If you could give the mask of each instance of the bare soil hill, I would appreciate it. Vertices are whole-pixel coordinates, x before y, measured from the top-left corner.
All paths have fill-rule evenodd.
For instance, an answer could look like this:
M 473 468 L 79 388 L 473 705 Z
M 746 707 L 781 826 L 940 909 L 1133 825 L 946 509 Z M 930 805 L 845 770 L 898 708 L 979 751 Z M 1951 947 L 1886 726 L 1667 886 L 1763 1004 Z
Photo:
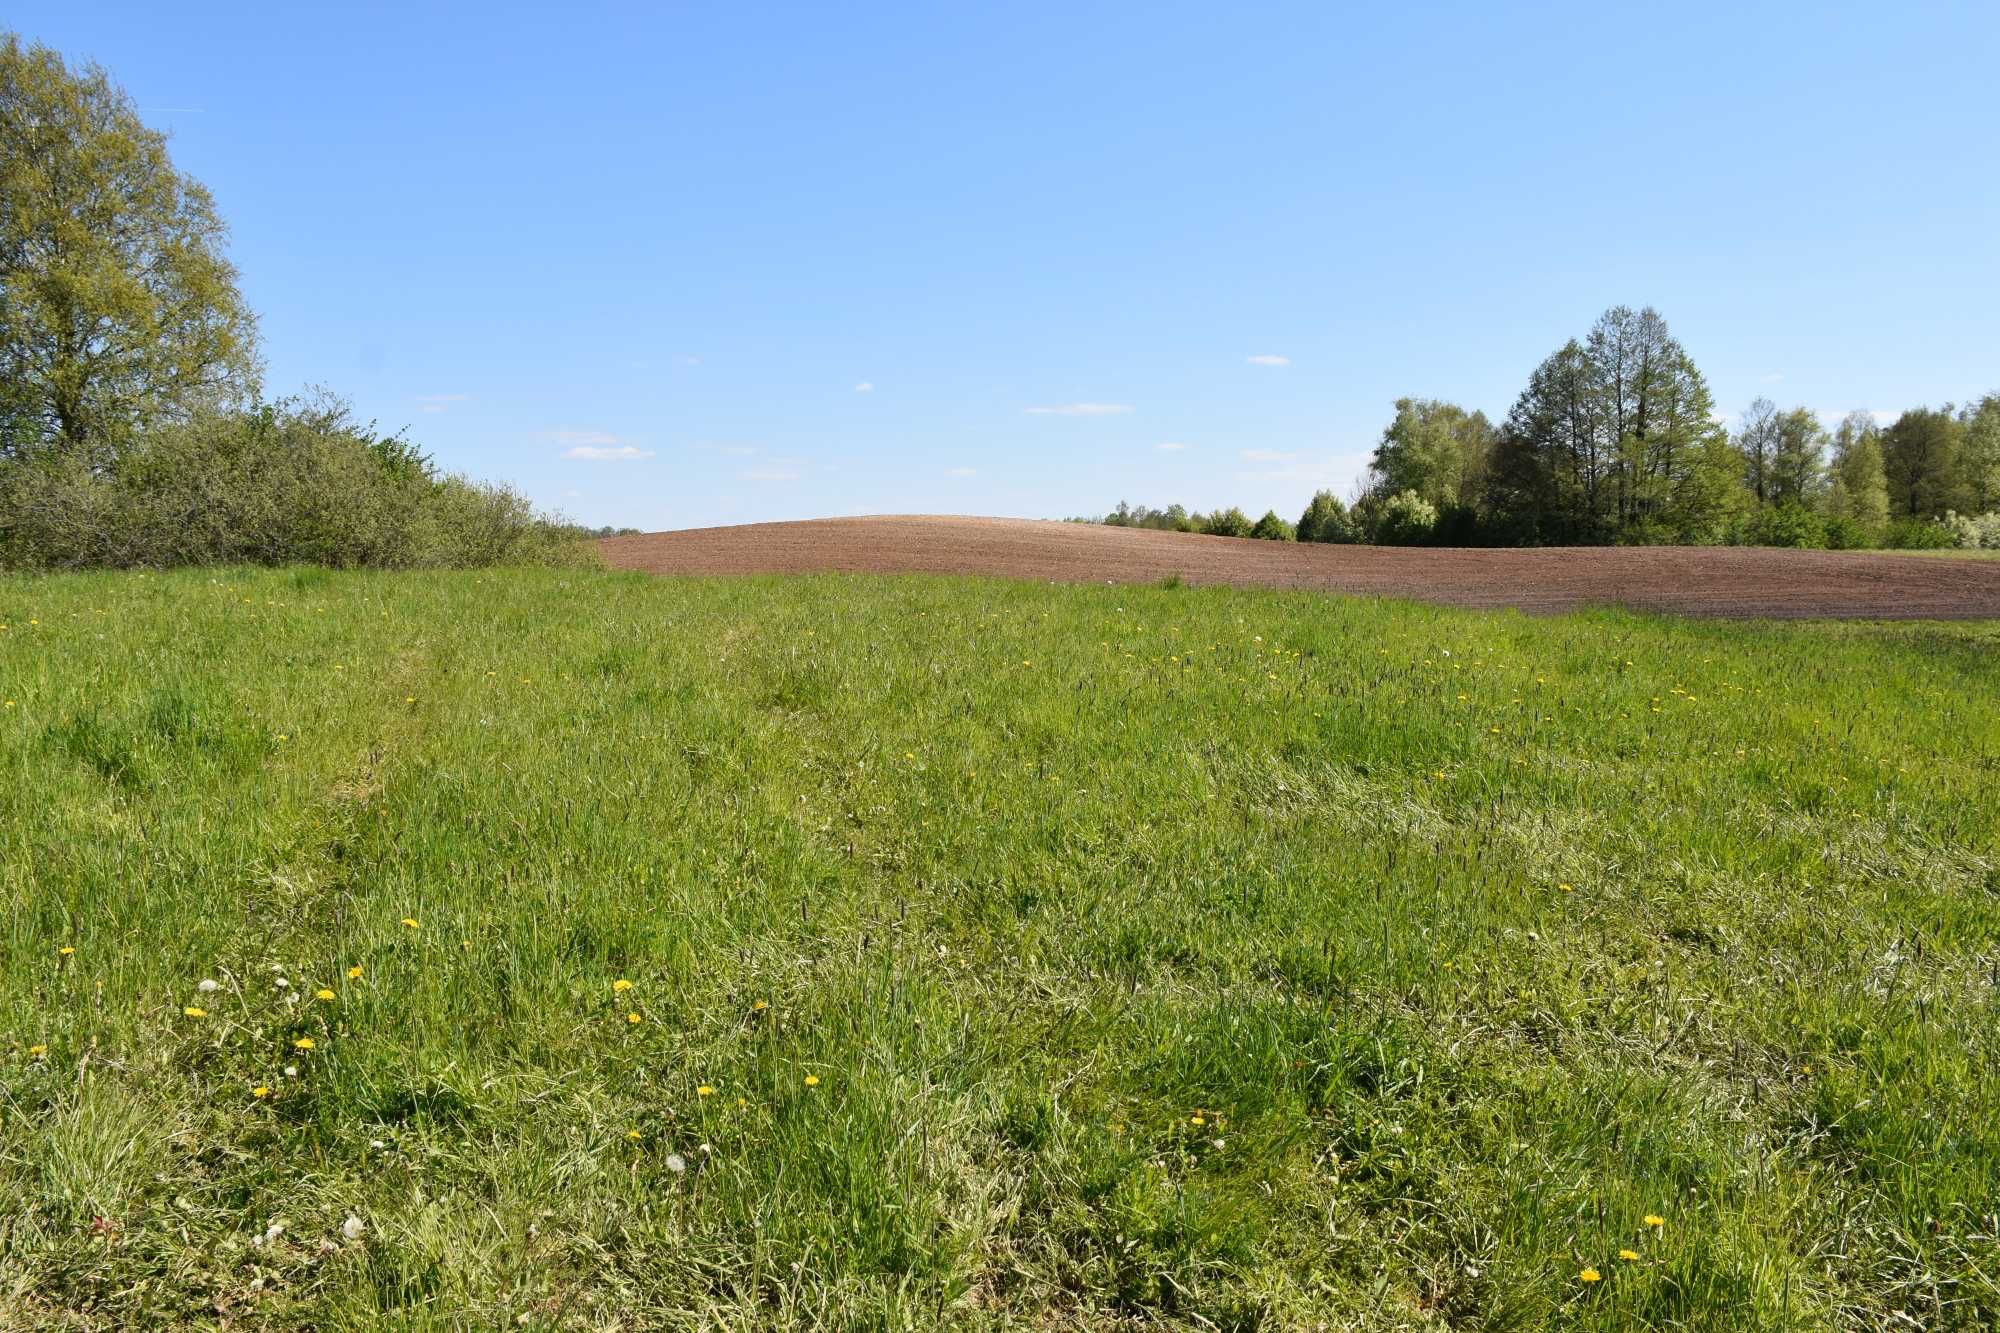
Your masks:
M 937 516 L 884 516 L 694 529 L 606 539 L 600 545 L 613 568 L 679 575 L 788 574 L 831 572 L 968 574 L 1072 582 L 1152 582 L 1174 575 L 1189 583 L 1315 589 L 1338 593 L 1413 598 L 1466 607 L 1515 607 L 1539 613 L 1614 604 L 1647 610 L 1723 617 L 2000 619 L 2000 561 L 1924 559 L 1892 554 L 1736 548 L 1651 548 L 1437 549 L 1293 544 L 1043 521 Z

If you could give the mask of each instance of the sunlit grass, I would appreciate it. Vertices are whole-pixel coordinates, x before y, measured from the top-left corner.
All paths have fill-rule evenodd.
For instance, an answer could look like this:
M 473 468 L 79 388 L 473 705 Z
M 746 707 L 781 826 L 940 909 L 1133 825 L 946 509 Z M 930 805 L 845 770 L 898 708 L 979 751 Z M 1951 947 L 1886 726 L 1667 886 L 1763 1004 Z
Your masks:
M 310 571 L 0 580 L 0 1197 L 0 1323 L 402 1325 L 641 1327 L 1221 1326 L 1988 1327 L 2000 1314 L 2000 800 L 2000 631 L 1993 626 L 1726 625 L 1599 613 L 1550 620 L 1294 594 L 850 578 L 687 582 L 590 573 L 331 575 Z

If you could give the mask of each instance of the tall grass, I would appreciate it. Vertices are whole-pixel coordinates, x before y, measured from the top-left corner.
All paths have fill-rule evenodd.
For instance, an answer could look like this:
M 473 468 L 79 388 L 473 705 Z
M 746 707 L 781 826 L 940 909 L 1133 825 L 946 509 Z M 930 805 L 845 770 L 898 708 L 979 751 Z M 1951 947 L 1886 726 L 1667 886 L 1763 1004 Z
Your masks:
M 1105 1327 L 1131 1320 L 1181 1327 L 1989 1327 L 2000 1315 L 2000 802 L 2000 641 L 1993 626 L 1723 625 L 1601 613 L 1554 619 L 1228 589 L 1046 587 L 933 578 L 670 581 L 599 573 L 330 574 L 309 570 L 0 580 L 0 1188 L 0 1318 L 20 1326 Z

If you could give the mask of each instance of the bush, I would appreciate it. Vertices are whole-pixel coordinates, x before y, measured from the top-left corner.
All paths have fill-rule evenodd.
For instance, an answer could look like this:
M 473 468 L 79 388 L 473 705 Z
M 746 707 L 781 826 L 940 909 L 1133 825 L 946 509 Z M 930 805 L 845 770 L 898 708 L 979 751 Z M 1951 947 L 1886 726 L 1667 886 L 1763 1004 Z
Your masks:
M 1383 544 L 1406 545 L 1420 544 L 1430 539 L 1438 520 L 1437 509 L 1413 490 L 1406 490 L 1381 501 L 1375 512 L 1374 541 Z
M 1295 540 L 1296 534 L 1292 525 L 1281 518 L 1274 511 L 1268 510 L 1266 514 L 1259 519 L 1253 527 L 1249 535 L 1254 538 L 1289 542 Z
M 1773 547 L 1819 549 L 1827 546 L 1826 522 L 1808 507 L 1794 503 L 1786 503 L 1761 511 L 1752 524 L 1752 544 Z
M 1929 519 L 1901 519 L 1891 525 L 1886 544 L 1890 549 L 1952 549 L 1954 532 L 1939 523 Z
M 1225 510 L 1219 510 L 1199 520 L 1199 531 L 1209 535 L 1236 537 L 1249 537 L 1252 532 L 1252 524 L 1243 511 L 1237 507 L 1231 507 Z
M 1301 542 L 1354 543 L 1361 540 L 1361 532 L 1348 508 L 1332 492 L 1323 490 L 1316 493 L 1301 517 L 1295 531 L 1296 539 Z
M 1843 550 L 1867 549 L 1875 544 L 1867 526 L 1857 519 L 1843 516 L 1830 519 L 1825 524 L 1825 544 L 1828 549 Z
M 426 456 L 400 437 L 378 438 L 354 425 L 338 403 L 289 401 L 246 411 L 219 411 L 146 432 L 105 472 L 69 456 L 49 455 L 0 467 L 0 566 L 19 568 L 153 567 L 240 564 L 401 568 L 582 562 L 593 558 L 572 530 L 537 515 L 528 499 L 505 487 L 437 474 Z
M 1963 515 L 1948 510 L 1941 524 L 1949 533 L 1952 546 L 1958 549 L 2000 549 L 2000 512 L 1992 512 L 1981 515 Z

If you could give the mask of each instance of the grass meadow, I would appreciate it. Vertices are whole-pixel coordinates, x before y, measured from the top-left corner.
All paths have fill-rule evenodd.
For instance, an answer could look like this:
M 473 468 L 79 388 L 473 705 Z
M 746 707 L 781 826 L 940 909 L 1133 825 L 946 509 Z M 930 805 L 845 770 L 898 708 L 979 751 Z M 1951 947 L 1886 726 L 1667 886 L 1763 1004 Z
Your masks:
M 332 574 L 310 570 L 0 579 L 0 1326 L 362 1328 L 1992 1328 L 2000 1302 L 2000 626 L 1693 623 L 1606 611 L 1552 619 L 1273 592 L 848 577 L 683 581 L 600 573 Z

